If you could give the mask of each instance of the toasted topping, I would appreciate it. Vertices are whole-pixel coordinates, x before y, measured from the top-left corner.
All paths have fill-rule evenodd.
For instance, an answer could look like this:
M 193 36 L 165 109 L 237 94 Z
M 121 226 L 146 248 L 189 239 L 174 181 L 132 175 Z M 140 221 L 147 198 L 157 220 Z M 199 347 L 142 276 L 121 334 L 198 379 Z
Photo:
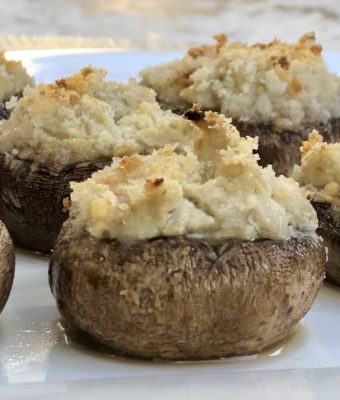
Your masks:
M 304 142 L 301 148 L 302 158 L 300 166 L 295 166 L 293 176 L 306 191 L 307 195 L 314 201 L 319 202 L 323 202 L 331 204 L 340 203 L 340 143 L 328 144 L 323 142 L 323 138 L 315 129 L 309 136 L 309 140 Z
M 169 111 L 162 111 L 155 99 L 155 93 L 150 89 L 140 86 L 134 80 L 124 83 L 105 81 L 106 71 L 89 67 L 70 77 L 61 79 L 51 84 L 42 84 L 35 88 L 25 89 L 24 97 L 17 102 L 9 120 L 0 124 L 0 152 L 10 152 L 20 158 L 33 160 L 43 164 L 61 166 L 69 163 L 140 153 L 150 153 L 153 149 L 161 147 L 168 143 L 179 143 L 178 150 L 184 150 L 191 147 L 192 140 L 199 131 L 192 122 L 174 114 Z
M 157 93 L 161 101 L 175 107 L 185 108 L 192 103 L 200 103 L 203 109 L 219 111 L 237 121 L 245 121 L 251 123 L 271 123 L 278 129 L 297 129 L 302 125 L 327 121 L 331 118 L 340 118 L 340 78 L 329 73 L 321 55 L 322 47 L 315 43 L 314 33 L 305 34 L 296 44 L 289 44 L 276 40 L 266 44 L 256 44 L 252 46 L 240 43 L 228 43 L 226 36 L 218 36 L 216 45 L 204 45 L 190 50 L 182 59 L 147 68 L 141 72 L 143 85 L 153 88 Z
M 11 96 L 20 94 L 26 85 L 33 85 L 34 81 L 32 77 L 27 74 L 27 72 L 22 65 L 21 62 L 16 61 L 12 61 L 6 60 L 4 54 L 0 52 L 0 103 L 9 100 Z
M 263 168 L 258 165 L 258 155 L 253 152 L 257 149 L 257 140 L 249 137 L 241 138 L 235 127 L 231 125 L 230 121 L 215 113 L 208 112 L 204 118 L 196 122 L 200 133 L 194 143 L 194 152 L 190 152 L 185 155 L 176 153 L 174 145 L 168 145 L 146 156 L 138 155 L 114 160 L 111 166 L 93 174 L 91 178 L 81 183 L 71 183 L 72 193 L 71 215 L 75 230 L 87 229 L 96 239 L 142 240 L 162 236 L 197 234 L 214 239 L 222 239 L 233 238 L 251 240 L 262 238 L 286 239 L 300 231 L 313 234 L 317 226 L 316 216 L 313 208 L 304 196 L 296 182 L 283 176 L 276 177 L 271 167 Z

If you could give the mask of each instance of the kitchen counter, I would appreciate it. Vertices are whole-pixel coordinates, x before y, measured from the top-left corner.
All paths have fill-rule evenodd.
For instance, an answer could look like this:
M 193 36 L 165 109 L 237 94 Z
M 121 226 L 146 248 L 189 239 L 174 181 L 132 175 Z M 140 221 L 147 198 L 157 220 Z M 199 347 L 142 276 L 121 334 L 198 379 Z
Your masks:
M 315 31 L 319 42 L 328 50 L 339 50 L 340 24 L 340 4 L 332 0 L 297 0 L 293 2 L 284 2 L 277 0 L 174 0 L 170 2 L 165 0 L 147 0 L 142 2 L 131 0 L 56 0 L 49 2 L 42 0 L 12 0 L 0 6 L 0 48 L 4 50 L 15 49 L 74 47 L 139 48 L 139 49 L 168 50 L 184 48 L 209 41 L 213 34 L 226 32 L 231 40 L 240 40 L 249 42 L 268 41 L 275 36 L 292 42 L 307 31 Z

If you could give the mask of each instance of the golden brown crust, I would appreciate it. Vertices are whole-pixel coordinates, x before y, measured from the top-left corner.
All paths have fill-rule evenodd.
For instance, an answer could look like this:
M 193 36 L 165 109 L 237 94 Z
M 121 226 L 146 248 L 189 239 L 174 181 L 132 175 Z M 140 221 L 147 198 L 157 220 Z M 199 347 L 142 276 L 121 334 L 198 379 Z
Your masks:
M 204 56 L 210 54 L 218 54 L 221 49 L 223 49 L 226 45 L 228 40 L 226 35 L 227 34 L 223 33 L 219 35 L 214 35 L 213 37 L 216 41 L 216 45 L 206 45 L 206 44 L 196 47 L 190 48 L 187 52 L 187 54 L 191 56 L 192 58 L 196 58 Z
M 72 76 L 66 78 L 62 78 L 57 80 L 53 83 L 47 84 L 40 84 L 36 92 L 26 97 L 22 100 L 24 104 L 28 105 L 36 103 L 36 97 L 42 96 L 48 99 L 54 100 L 58 102 L 63 103 L 73 104 L 80 98 L 81 94 L 85 93 L 89 86 L 89 80 L 91 76 L 94 72 L 94 70 L 88 67 L 83 69 L 78 73 Z M 100 72 L 105 75 L 104 69 Z
M 196 47 L 190 48 L 187 53 L 190 57 L 194 58 L 217 55 L 225 48 L 238 48 L 250 53 L 251 54 L 252 50 L 259 50 L 263 52 L 263 56 L 267 57 L 273 61 L 273 66 L 278 65 L 284 70 L 288 70 L 290 65 L 290 59 L 299 55 L 304 57 L 306 61 L 311 61 L 316 57 L 320 56 L 322 51 L 322 46 L 315 43 L 316 38 L 314 32 L 309 32 L 302 36 L 297 43 L 291 44 L 286 43 L 278 39 L 275 39 L 268 43 L 258 43 L 251 45 L 244 44 L 239 42 L 228 43 L 227 35 L 223 33 L 212 37 L 216 40 L 216 45 L 206 45 L 206 44 Z

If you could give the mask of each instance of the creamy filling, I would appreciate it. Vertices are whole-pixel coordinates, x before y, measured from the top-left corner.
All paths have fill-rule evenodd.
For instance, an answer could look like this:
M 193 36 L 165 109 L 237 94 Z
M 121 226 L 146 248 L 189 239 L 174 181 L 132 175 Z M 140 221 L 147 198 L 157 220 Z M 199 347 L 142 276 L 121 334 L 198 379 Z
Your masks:
M 81 183 L 71 183 L 71 213 L 74 229 L 79 230 L 85 229 L 97 239 L 140 240 L 162 236 L 195 235 L 213 239 L 226 239 L 230 238 L 252 240 L 263 238 L 278 239 L 288 239 L 301 231 L 313 235 L 317 226 L 317 220 L 315 211 L 295 181 L 284 176 L 276 177 L 271 167 L 263 168 L 258 165 L 258 156 L 254 152 L 257 148 L 257 140 L 249 137 L 241 138 L 237 130 L 222 116 L 209 112 L 203 120 L 195 122 L 201 134 L 194 140 L 194 150 L 185 154 L 177 154 L 175 146 L 169 145 L 147 156 L 137 155 L 114 160 L 111 166 L 94 174 L 91 178 Z
M 315 129 L 309 136 L 309 140 L 304 142 L 301 149 L 302 155 L 301 165 L 294 168 L 293 176 L 303 188 L 306 194 L 312 201 L 317 202 L 326 203 L 331 205 L 330 210 L 334 218 L 340 223 L 340 143 L 328 144 L 324 142 L 322 137 Z
M 225 36 L 218 37 L 216 46 L 204 45 L 198 48 L 190 49 L 186 55 L 181 59 L 155 66 L 151 66 L 141 71 L 142 84 L 152 88 L 156 91 L 161 101 L 181 108 L 193 103 L 200 103 L 204 109 L 219 111 L 236 121 L 245 121 L 253 124 L 270 123 L 277 129 L 297 130 L 303 125 L 323 122 L 340 117 L 340 78 L 329 72 L 321 55 L 321 46 L 315 43 L 314 34 L 306 34 L 295 44 L 287 44 L 277 40 L 270 43 L 251 46 L 240 43 L 228 43 Z
M 155 94 L 152 90 L 137 84 L 135 80 L 124 83 L 105 80 L 106 71 L 93 68 L 85 68 L 79 73 L 51 84 L 42 84 L 38 87 L 25 89 L 23 98 L 11 101 L 9 106 L 13 108 L 10 119 L 0 123 L 0 153 L 7 152 L 21 159 L 26 159 L 49 165 L 59 166 L 80 161 L 90 161 L 102 158 L 109 158 L 137 153 L 149 153 L 156 148 L 160 148 L 169 143 L 178 143 L 178 151 L 185 151 L 191 148 L 193 139 L 199 132 L 193 123 L 168 111 L 162 111 L 155 98 Z
M 34 84 L 34 80 L 27 72 L 20 62 L 16 61 L 12 61 L 6 60 L 4 54 L 0 52 L 0 104 L 2 104 L 12 96 L 17 95 L 22 92 L 25 86 L 28 85 L 32 86 Z

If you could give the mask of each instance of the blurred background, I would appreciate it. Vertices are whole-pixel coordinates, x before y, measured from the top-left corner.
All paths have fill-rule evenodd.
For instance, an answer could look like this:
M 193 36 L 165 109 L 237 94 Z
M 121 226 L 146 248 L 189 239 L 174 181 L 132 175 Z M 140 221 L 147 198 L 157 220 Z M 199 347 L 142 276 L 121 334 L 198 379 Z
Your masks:
M 319 42 L 328 50 L 340 50 L 340 3 L 336 0 L 297 0 L 293 1 L 265 0 L 100 0 L 9 0 L 0 2 L 0 48 L 4 50 L 11 49 L 71 47 L 115 47 L 166 50 L 182 48 L 208 41 L 213 34 L 226 32 L 230 39 L 250 42 L 267 41 L 276 36 L 293 42 L 306 31 L 315 31 Z

